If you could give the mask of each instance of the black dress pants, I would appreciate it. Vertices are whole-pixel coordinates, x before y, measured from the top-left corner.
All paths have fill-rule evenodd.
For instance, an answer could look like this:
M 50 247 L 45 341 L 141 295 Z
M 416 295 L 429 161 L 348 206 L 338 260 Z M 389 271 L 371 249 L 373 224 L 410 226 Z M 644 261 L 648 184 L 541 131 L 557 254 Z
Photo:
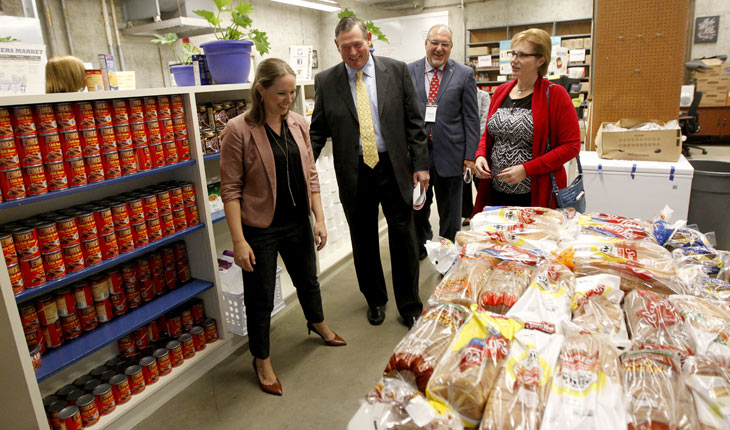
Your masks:
M 435 188 L 436 199 L 439 216 L 439 236 L 446 238 L 454 242 L 456 233 L 461 230 L 461 219 L 463 188 L 463 176 L 445 177 L 439 175 L 433 166 L 430 170 L 430 181 L 425 203 L 422 209 L 416 211 L 414 215 L 419 247 L 423 247 L 426 241 L 434 238 L 430 222 L 430 209 L 433 199 Z
M 400 192 L 388 154 L 381 152 L 378 164 L 372 169 L 365 164 L 360 156 L 356 195 L 354 207 L 344 207 L 350 233 L 353 250 L 353 256 L 359 287 L 369 306 L 384 306 L 388 300 L 387 291 L 380 257 L 378 224 L 379 206 L 381 204 L 387 223 L 394 294 L 399 314 L 404 317 L 419 316 L 423 307 L 418 293 L 419 277 L 419 264 L 415 230 L 413 220 L 412 202 L 405 202 Z M 352 190 L 340 190 L 340 192 L 352 192 Z
M 281 254 L 282 259 L 296 289 L 298 298 L 307 321 L 317 323 L 324 321 L 319 284 L 317 278 L 313 233 L 308 218 L 304 218 L 294 223 L 264 228 L 257 228 L 244 225 L 243 229 L 245 238 L 253 250 L 256 261 L 253 272 L 243 270 L 244 294 L 244 301 L 246 309 L 246 318 L 249 341 L 249 348 L 253 356 L 260 359 L 266 359 L 269 355 L 269 340 L 271 316 L 274 305 L 275 284 L 277 263 L 277 255 Z

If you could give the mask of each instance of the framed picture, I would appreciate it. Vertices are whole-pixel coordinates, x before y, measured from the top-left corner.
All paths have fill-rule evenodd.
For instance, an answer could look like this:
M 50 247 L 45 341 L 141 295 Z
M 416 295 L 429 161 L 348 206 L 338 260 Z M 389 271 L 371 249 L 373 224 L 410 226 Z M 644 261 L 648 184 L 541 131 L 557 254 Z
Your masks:
M 720 16 L 710 16 L 706 17 L 696 17 L 695 30 L 694 43 L 716 43 L 718 39 L 719 24 Z
M 317 50 L 312 50 L 312 68 L 314 69 L 318 68 L 318 54 Z

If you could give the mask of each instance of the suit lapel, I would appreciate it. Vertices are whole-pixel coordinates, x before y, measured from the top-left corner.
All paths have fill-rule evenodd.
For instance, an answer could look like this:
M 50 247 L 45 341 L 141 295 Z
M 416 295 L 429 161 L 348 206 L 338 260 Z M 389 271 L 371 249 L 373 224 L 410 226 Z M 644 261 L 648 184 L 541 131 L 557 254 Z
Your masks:
M 437 105 L 441 97 L 445 92 L 454 73 L 454 64 L 453 60 L 449 59 L 444 69 L 444 74 L 443 72 L 442 80 L 440 83 L 439 88 L 436 99 Z
M 384 62 L 376 61 L 375 57 L 373 56 L 375 66 L 376 82 L 377 95 L 378 99 L 377 106 L 378 104 L 378 110 L 379 118 L 383 117 L 385 102 L 388 98 L 386 94 L 386 89 L 395 87 L 391 87 L 388 81 L 389 77 L 387 73 L 387 68 Z
M 254 142 L 260 155 L 271 187 L 275 196 L 275 165 L 273 153 L 266 132 L 264 125 L 251 126 L 251 134 Z
M 353 100 L 346 69 L 344 62 L 335 69 L 334 80 L 334 86 L 342 98 L 346 106 L 357 121 L 358 119 L 356 108 Z
M 425 57 L 417 62 L 415 75 L 416 77 L 416 83 L 415 83 L 419 101 L 421 101 L 424 106 L 427 102 L 427 96 L 425 86 Z

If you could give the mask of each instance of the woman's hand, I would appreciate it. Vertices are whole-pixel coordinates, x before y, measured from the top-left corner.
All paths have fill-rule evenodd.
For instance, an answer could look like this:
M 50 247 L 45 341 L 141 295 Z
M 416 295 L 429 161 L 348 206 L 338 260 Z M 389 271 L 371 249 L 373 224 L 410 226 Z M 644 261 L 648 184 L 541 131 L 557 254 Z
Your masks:
M 496 177 L 502 178 L 503 181 L 508 184 L 518 184 L 526 178 L 526 171 L 523 165 L 522 164 L 514 166 L 502 170 Z
M 324 221 L 316 221 L 314 225 L 314 237 L 315 243 L 317 247 L 317 251 L 322 250 L 325 246 L 327 242 L 327 233 L 325 223 Z
M 250 246 L 244 239 L 243 241 L 239 242 L 234 242 L 234 259 L 236 264 L 244 270 L 248 272 L 253 272 L 253 267 L 256 263 L 254 252 Z
M 491 174 L 488 163 L 485 157 L 479 155 L 475 161 L 475 165 L 477 177 L 481 179 L 487 179 L 491 178 Z

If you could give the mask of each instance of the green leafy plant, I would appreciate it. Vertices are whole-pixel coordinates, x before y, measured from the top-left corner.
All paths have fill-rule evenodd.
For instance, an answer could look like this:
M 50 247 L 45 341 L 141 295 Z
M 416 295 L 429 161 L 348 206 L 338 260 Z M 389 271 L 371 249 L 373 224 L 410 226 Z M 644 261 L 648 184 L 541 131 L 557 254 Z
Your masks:
M 230 7 L 232 4 L 232 0 L 213 0 L 217 9 L 217 14 L 207 10 L 194 10 L 194 13 L 208 21 L 214 31 L 215 37 L 219 40 L 250 40 L 254 42 L 256 48 L 262 55 L 269 52 L 270 45 L 266 33 L 251 27 L 253 19 L 249 16 L 254 9 L 252 4 L 247 2 L 240 2 L 234 7 Z M 225 12 L 231 14 L 232 21 L 230 25 L 223 27 L 224 22 L 220 15 Z
M 360 19 L 365 25 L 367 29 L 376 39 L 384 42 L 389 44 L 389 40 L 378 26 L 373 23 L 373 21 Z M 338 13 L 338 18 L 341 19 L 345 17 L 353 17 L 357 18 L 356 14 L 352 11 L 347 8 Z M 372 41 L 371 44 L 372 47 Z
M 167 33 L 163 35 L 155 34 L 155 39 L 152 39 L 151 42 L 158 45 L 168 45 L 172 50 L 178 62 L 183 65 L 188 65 L 192 64 L 192 55 L 200 53 L 199 47 L 189 43 L 182 43 L 180 51 L 174 48 L 174 43 L 179 39 L 175 33 Z
M 17 39 L 16 39 L 11 36 L 0 36 L 0 42 L 15 42 L 19 40 Z

